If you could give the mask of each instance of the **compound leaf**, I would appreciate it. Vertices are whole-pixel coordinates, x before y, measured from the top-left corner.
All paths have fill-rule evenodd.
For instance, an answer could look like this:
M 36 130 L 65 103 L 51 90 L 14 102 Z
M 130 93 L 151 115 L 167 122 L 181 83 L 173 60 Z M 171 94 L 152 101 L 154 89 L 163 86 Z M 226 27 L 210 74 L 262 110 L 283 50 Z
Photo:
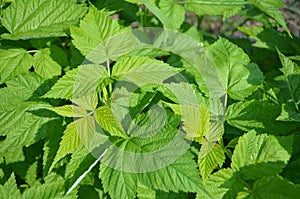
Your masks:
M 205 93 L 211 97 L 215 98 L 219 98 L 227 94 L 232 98 L 238 100 L 243 99 L 248 96 L 254 91 L 255 91 L 262 82 L 264 77 L 257 65 L 250 63 L 250 59 L 243 51 L 243 50 L 227 40 L 221 37 L 218 41 L 213 44 L 208 48 L 207 53 L 202 54 L 199 58 L 199 63 L 195 67 L 198 71 L 203 80 L 199 79 L 198 83 L 200 87 L 204 85 L 206 86 L 202 89 Z

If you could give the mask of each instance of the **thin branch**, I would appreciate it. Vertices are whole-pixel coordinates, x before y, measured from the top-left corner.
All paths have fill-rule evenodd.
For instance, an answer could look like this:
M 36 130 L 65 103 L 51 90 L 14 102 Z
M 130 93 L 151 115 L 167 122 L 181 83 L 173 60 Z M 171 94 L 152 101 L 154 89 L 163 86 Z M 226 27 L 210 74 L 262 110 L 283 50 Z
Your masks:
M 102 158 L 106 153 L 108 149 L 107 147 L 104 151 L 99 157 L 85 172 L 78 178 L 77 179 L 74 183 L 69 189 L 66 194 L 67 195 L 71 193 L 76 187 L 84 178 L 96 165 Z

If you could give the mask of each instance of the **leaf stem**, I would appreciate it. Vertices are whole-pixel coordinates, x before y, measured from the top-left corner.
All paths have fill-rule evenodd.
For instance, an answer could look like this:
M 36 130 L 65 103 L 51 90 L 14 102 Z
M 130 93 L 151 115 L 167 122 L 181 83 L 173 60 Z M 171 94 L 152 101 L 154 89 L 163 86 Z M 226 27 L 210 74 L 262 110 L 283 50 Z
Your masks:
M 107 147 L 104 151 L 95 162 L 91 165 L 90 166 L 82 175 L 78 178 L 77 179 L 74 183 L 69 189 L 66 194 L 66 195 L 70 194 L 83 179 L 96 165 L 102 158 L 106 153 L 108 149 Z

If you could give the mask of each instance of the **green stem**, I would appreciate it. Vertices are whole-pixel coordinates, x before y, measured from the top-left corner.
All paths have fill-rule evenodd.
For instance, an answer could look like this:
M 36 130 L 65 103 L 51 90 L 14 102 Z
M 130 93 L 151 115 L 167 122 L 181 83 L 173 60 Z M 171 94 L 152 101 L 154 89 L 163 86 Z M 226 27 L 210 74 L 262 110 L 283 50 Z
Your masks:
M 38 50 L 28 50 L 27 53 L 34 53 L 38 52 Z

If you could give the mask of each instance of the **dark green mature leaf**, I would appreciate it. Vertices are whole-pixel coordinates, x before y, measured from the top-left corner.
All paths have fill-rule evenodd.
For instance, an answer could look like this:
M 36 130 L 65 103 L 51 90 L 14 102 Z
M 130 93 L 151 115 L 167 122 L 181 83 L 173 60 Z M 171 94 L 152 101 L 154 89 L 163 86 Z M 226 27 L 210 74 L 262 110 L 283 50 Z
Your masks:
M 221 38 L 208 48 L 206 54 L 202 54 L 199 58 L 199 61 L 195 67 L 201 76 L 201 79 L 198 79 L 198 83 L 202 90 L 208 95 L 214 98 L 218 98 L 228 94 L 231 98 L 235 99 L 240 100 L 246 97 L 256 90 L 263 81 L 264 77 L 258 66 L 250 62 L 249 57 L 244 53 L 242 49 L 225 39 Z
M 85 14 L 86 8 L 81 5 L 77 5 L 75 0 L 62 1 L 64 0 L 38 0 L 34 1 L 28 0 L 15 0 L 4 12 L 2 21 L 4 26 L 11 34 L 3 34 L 2 37 L 9 39 L 23 39 L 45 37 L 61 36 L 65 35 L 64 31 L 71 25 L 77 22 L 79 18 Z
M 33 63 L 33 59 L 31 55 L 24 49 L 19 48 L 21 49 L 10 49 L 6 50 L 4 49 L 0 49 L 0 83 L 2 83 L 13 78 L 14 77 L 20 75 L 20 74 L 28 72 Z
M 284 53 L 291 54 L 295 53 L 300 50 L 300 42 L 299 38 L 295 37 L 291 38 L 289 35 L 284 32 L 279 32 L 274 29 L 264 27 L 260 26 L 254 26 L 250 27 L 244 26 L 242 27 L 238 27 L 238 29 L 242 32 L 246 34 L 251 38 L 255 40 L 255 43 L 252 44 L 252 46 L 260 48 L 265 48 L 269 50 L 276 51 L 276 49 L 278 49 L 282 52 Z
M 64 190 L 63 183 L 64 185 L 64 181 L 61 177 L 61 179 L 57 179 L 57 181 L 55 182 L 49 182 L 41 185 L 37 184 L 34 186 L 26 190 L 22 195 L 22 199 L 40 199 L 59 198 L 63 198 L 64 196 Z
M 283 199 L 281 198 L 291 199 L 298 198 L 300 194 L 300 190 L 295 185 L 279 176 L 275 176 L 271 177 L 267 177 L 260 179 L 255 182 L 253 186 L 253 190 L 249 191 L 247 194 L 247 198 L 264 199 Z
M 23 154 L 22 150 L 23 146 L 29 146 L 35 142 L 36 140 L 35 136 L 42 125 L 52 119 L 48 117 L 41 117 L 28 111 L 34 111 L 43 108 L 47 108 L 51 106 L 44 102 L 32 101 L 27 100 L 33 95 L 35 91 L 43 82 L 43 81 L 38 75 L 31 73 L 28 74 L 22 75 L 14 79 L 7 82 L 7 87 L 0 89 L 0 129 L 1 135 L 5 135 L 6 137 L 2 144 L 1 151 L 2 155 L 6 157 L 6 162 L 14 162 L 23 159 L 22 154 Z
M 290 104 L 295 107 L 295 111 L 300 111 L 300 77 L 300 67 L 282 54 L 282 53 L 278 52 L 280 60 L 283 66 L 281 69 L 283 76 L 280 76 L 276 78 L 277 82 L 278 83 L 276 83 L 283 93 L 286 100 Z
M 251 101 L 234 103 L 228 107 L 226 115 L 226 121 L 231 125 L 245 131 L 249 131 L 254 129 L 258 132 L 261 133 L 278 134 L 287 132 L 288 130 L 292 130 L 299 125 L 296 123 L 290 123 L 278 121 L 276 119 L 280 114 L 281 110 L 280 106 L 272 104 L 271 102 L 265 101 L 255 101 L 253 100 Z
M 244 177 L 248 179 L 256 179 L 260 177 L 267 176 L 273 176 L 279 174 L 290 158 L 292 141 L 291 137 L 289 138 L 277 138 L 274 136 L 269 136 L 265 134 L 260 135 L 256 135 L 256 131 L 251 131 L 240 138 L 236 147 L 233 154 L 232 159 L 231 167 L 236 170 Z M 288 146 L 290 149 L 286 150 Z
M 213 174 L 205 181 L 204 182 L 205 189 L 206 189 L 209 195 L 204 195 L 200 191 L 197 195 L 197 199 L 229 199 L 236 198 L 238 192 L 243 190 L 244 186 L 240 178 L 236 175 L 232 169 L 222 169 L 217 172 Z

